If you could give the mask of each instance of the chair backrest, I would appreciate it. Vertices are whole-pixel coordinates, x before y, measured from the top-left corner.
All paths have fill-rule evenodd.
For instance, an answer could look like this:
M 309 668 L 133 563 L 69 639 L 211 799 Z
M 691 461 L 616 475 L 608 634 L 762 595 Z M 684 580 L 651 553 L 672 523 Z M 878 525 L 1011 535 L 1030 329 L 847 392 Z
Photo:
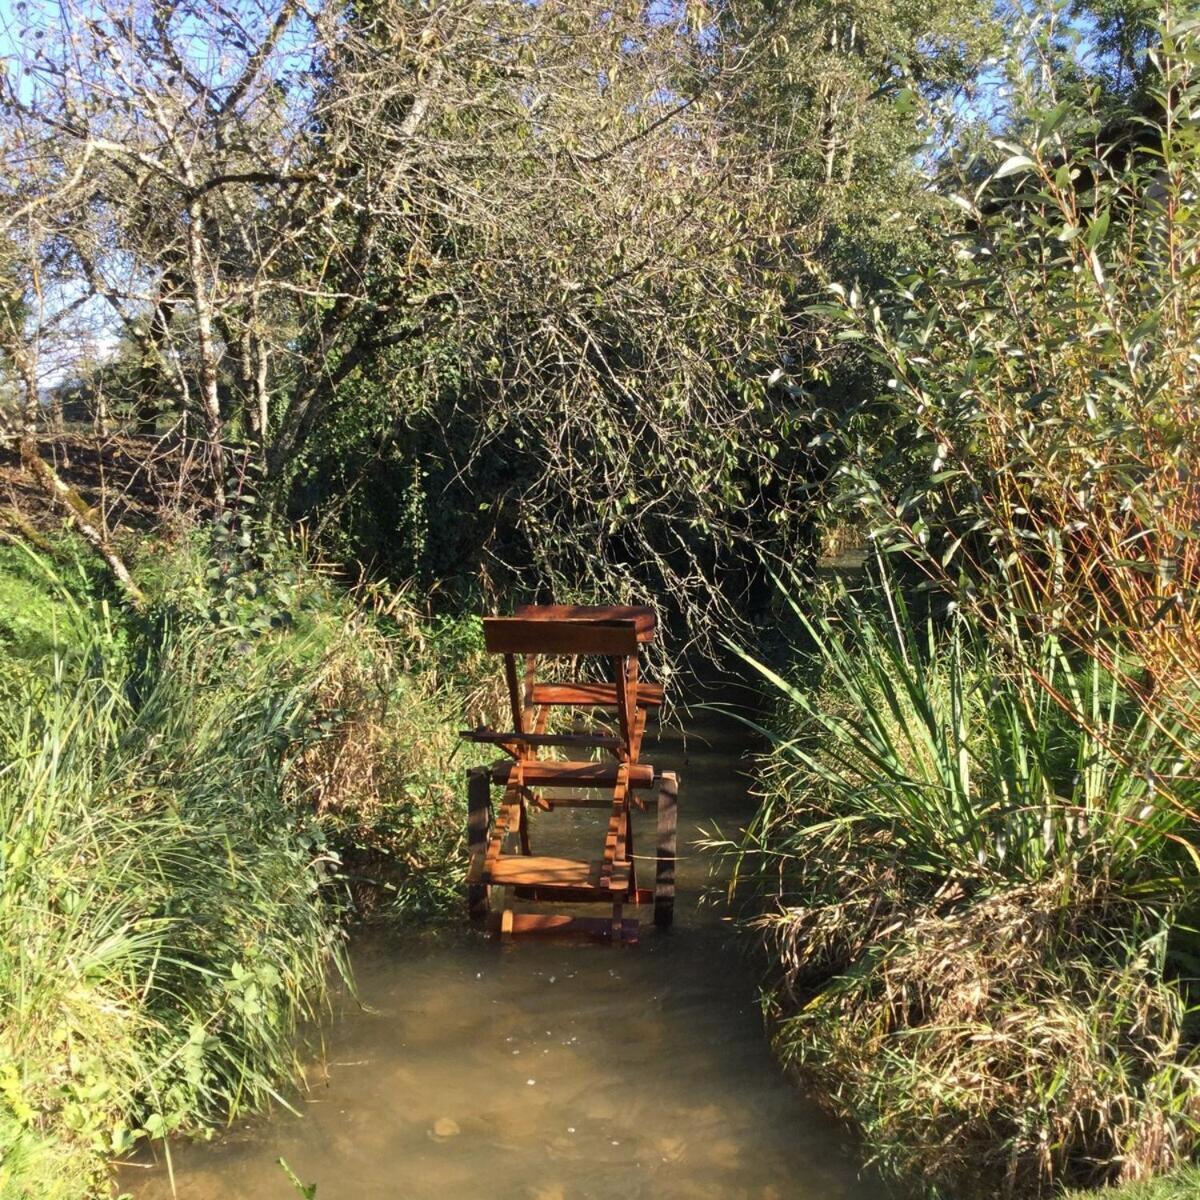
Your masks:
M 654 640 L 657 621 L 654 609 L 650 606 L 636 605 L 525 604 L 517 606 L 512 613 L 512 617 L 545 620 L 559 619 L 576 621 L 585 620 L 594 622 L 603 621 L 633 621 L 637 630 L 639 642 L 646 643 Z
M 634 619 L 557 619 L 510 617 L 485 617 L 483 621 L 486 650 L 504 655 L 506 679 L 515 732 L 527 732 L 525 714 L 532 692 L 536 656 L 592 655 L 610 657 L 613 661 L 619 725 L 625 754 L 630 750 L 635 703 L 639 641 L 637 623 Z M 517 654 L 526 657 L 525 688 L 521 688 L 516 661 Z
M 635 622 L 631 620 L 616 620 L 612 621 L 524 619 L 519 617 L 485 617 L 483 621 L 486 649 L 491 652 L 509 654 L 585 655 L 624 656 L 637 653 L 638 637 Z

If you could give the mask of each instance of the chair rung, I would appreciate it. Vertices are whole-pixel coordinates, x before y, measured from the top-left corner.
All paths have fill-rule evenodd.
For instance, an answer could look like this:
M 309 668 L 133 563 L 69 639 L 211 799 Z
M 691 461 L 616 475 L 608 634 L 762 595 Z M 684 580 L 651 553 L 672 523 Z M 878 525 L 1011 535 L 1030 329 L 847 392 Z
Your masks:
M 534 705 L 569 706 L 604 708 L 617 708 L 616 685 L 612 683 L 545 683 L 533 685 L 531 700 Z M 642 707 L 658 707 L 663 703 L 664 693 L 662 685 L 638 682 L 637 687 L 637 706 Z
M 477 729 L 470 731 L 460 731 L 459 738 L 479 743 L 514 745 L 521 743 L 531 746 L 597 748 L 617 750 L 623 745 L 621 738 L 614 735 L 582 733 L 556 734 L 538 734 L 496 731 L 485 729 Z
M 608 892 L 628 890 L 629 873 L 627 864 L 616 864 L 606 887 L 602 880 L 602 862 L 566 859 L 550 857 L 508 854 L 502 855 L 482 871 L 481 881 L 495 886 L 583 889 Z
M 617 783 L 621 765 L 627 766 L 630 788 L 648 789 L 653 785 L 654 771 L 652 765 L 643 763 L 621 764 L 614 762 L 591 762 L 527 761 L 521 764 L 523 770 L 522 779 L 527 786 L 560 786 L 613 788 Z M 518 764 L 503 760 L 492 765 L 491 778 L 494 783 L 507 785 Z

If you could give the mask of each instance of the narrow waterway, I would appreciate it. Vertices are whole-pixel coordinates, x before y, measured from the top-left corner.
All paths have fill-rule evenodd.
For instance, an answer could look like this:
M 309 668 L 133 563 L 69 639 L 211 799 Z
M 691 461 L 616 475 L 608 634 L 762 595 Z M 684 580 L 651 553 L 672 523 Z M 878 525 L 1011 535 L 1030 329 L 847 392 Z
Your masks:
M 637 947 L 524 941 L 502 946 L 465 927 L 417 932 L 403 938 L 360 942 L 353 957 L 362 1007 L 346 997 L 325 1037 L 325 1054 L 297 1108 L 238 1125 L 208 1144 L 173 1146 L 176 1195 L 182 1200 L 293 1200 L 300 1194 L 278 1160 L 321 1200 L 457 1200 L 479 1195 L 504 1200 L 860 1200 L 878 1196 L 878 1187 L 858 1180 L 856 1164 L 843 1136 L 783 1075 L 769 1053 L 756 1000 L 756 965 L 734 946 L 720 907 L 699 902 L 710 881 L 709 862 L 692 846 L 702 828 L 736 829 L 749 813 L 741 728 L 731 721 L 710 718 L 692 723 L 686 741 L 676 730 L 648 736 L 644 758 L 680 773 L 680 883 L 674 930 L 661 934 L 646 922 Z M 534 827 L 535 850 L 560 854 L 598 837 L 598 813 L 576 810 L 544 815 Z M 118 1185 L 139 1200 L 165 1200 L 172 1192 L 162 1163 L 122 1168 Z M 642 848 L 651 845 L 652 815 L 645 815 Z

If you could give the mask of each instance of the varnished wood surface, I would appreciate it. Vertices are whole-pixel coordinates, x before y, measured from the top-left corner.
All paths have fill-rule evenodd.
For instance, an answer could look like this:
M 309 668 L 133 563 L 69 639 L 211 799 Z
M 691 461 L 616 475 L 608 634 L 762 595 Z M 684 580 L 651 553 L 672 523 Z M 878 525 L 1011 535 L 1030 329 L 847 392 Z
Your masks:
M 538 887 L 543 888 L 562 887 L 576 889 L 600 889 L 603 882 L 601 861 L 586 861 L 545 856 L 503 855 L 489 869 L 489 882 L 494 885 Z M 628 886 L 628 871 L 618 864 L 608 882 L 609 890 L 621 890 Z
M 533 706 L 569 706 L 591 708 L 617 708 L 617 687 L 615 683 L 595 682 L 578 682 L 574 683 L 548 683 L 534 684 L 530 692 Z M 663 703 L 664 691 L 662 685 L 638 681 L 636 703 L 640 707 L 658 707 Z
M 531 620 L 514 617 L 484 617 L 483 622 L 485 646 L 489 652 L 506 654 L 627 656 L 637 652 L 638 635 L 633 621 L 585 621 Z
M 623 905 L 648 903 L 652 893 L 636 885 L 630 801 L 645 808 L 637 792 L 660 786 L 652 765 L 638 761 L 649 710 L 663 703 L 663 686 L 641 682 L 638 645 L 654 638 L 654 611 L 642 606 L 522 606 L 513 617 L 484 618 L 485 645 L 502 657 L 513 729 L 509 732 L 482 727 L 461 733 L 464 739 L 496 746 L 510 757 L 485 768 L 484 783 L 506 788 L 488 832 L 485 853 L 480 844 L 480 797 L 473 796 L 468 895 L 478 915 L 480 891 L 500 905 L 493 922 L 503 941 L 522 933 L 564 933 L 586 928 L 614 943 L 630 940 Z M 600 860 L 570 859 L 532 854 L 528 809 L 534 805 L 549 812 L 556 807 L 605 807 L 609 813 Z M 668 924 L 673 900 L 674 792 L 659 797 L 657 871 L 653 897 L 657 924 Z M 540 660 L 592 656 L 607 658 L 610 682 L 537 680 Z M 552 707 L 615 711 L 617 729 L 549 733 L 548 724 Z M 517 913 L 513 900 L 569 904 L 598 901 L 611 906 L 611 915 L 589 926 L 567 915 Z M 610 760 L 555 761 L 538 758 L 540 750 L 577 748 L 576 760 L 589 749 L 609 753 Z M 608 794 L 602 797 L 571 796 L 560 801 L 543 795 L 542 788 L 564 788 Z M 515 834 L 520 847 L 508 845 Z
M 627 765 L 629 769 L 629 783 L 631 787 L 645 789 L 653 786 L 653 766 L 645 763 L 625 764 L 585 761 L 551 761 L 523 760 L 523 783 L 528 786 L 596 787 L 611 788 L 616 787 L 620 765 Z M 507 784 L 516 777 L 517 763 L 501 761 L 491 767 L 491 778 L 494 783 Z
M 556 604 L 546 605 L 527 604 L 514 608 L 514 616 L 529 620 L 572 620 L 633 621 L 640 642 L 653 641 L 656 629 L 656 614 L 650 606 L 629 606 L 615 605 L 593 606 Z

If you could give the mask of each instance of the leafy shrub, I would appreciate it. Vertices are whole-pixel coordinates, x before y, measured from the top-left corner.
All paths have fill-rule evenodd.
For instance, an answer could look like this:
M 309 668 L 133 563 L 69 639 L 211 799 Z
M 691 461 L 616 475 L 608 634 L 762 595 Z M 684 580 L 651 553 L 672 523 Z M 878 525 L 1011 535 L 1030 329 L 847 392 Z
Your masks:
M 887 583 L 878 610 L 818 596 L 799 615 L 817 652 L 786 679 L 763 668 L 785 697 L 761 812 L 742 850 L 742 875 L 772 898 L 761 921 L 781 969 L 777 1037 L 781 1052 L 820 1080 L 829 1103 L 861 1128 L 880 1163 L 944 1196 L 1045 1194 L 1058 1186 L 1144 1177 L 1192 1157 L 1200 1146 L 1199 1054 L 1191 1021 L 1200 772 L 1200 615 L 1198 381 L 1197 97 L 1198 25 L 1187 19 L 1158 27 L 1139 109 L 1111 122 L 1086 109 L 1048 34 L 1022 43 L 1008 65 L 1016 99 L 1010 134 L 987 153 L 949 162 L 943 244 L 889 293 L 872 297 L 851 286 L 833 288 L 846 340 L 867 348 L 881 372 L 879 396 L 818 436 L 842 444 L 840 505 L 858 514 L 880 552 L 923 574 L 941 629 L 916 631 Z
M 917 563 L 931 581 L 1019 654 L 1025 641 L 1051 635 L 1121 676 L 1124 694 L 1154 722 L 1165 712 L 1200 735 L 1200 552 L 1195 534 L 1200 502 L 1200 356 L 1199 224 L 1194 200 L 1200 164 L 1192 114 L 1200 92 L 1200 31 L 1193 20 L 1160 27 L 1141 111 L 1107 123 L 1073 103 L 1068 74 L 1014 65 L 1018 132 L 997 143 L 984 175 L 977 157 L 953 165 L 945 202 L 951 218 L 939 252 L 877 299 L 838 287 L 849 336 L 870 349 L 888 386 L 850 422 L 863 438 L 842 466 L 843 502 L 861 513 L 884 548 Z
M 875 1158 L 890 1174 L 944 1196 L 1047 1194 L 1062 1182 L 1091 1183 L 1164 1169 L 1200 1147 L 1197 1056 L 1185 1020 L 1188 999 L 1178 982 L 1196 948 L 1185 924 L 1197 831 L 1174 801 L 1182 794 L 1194 812 L 1197 781 L 1181 781 L 1170 798 L 1153 786 L 1157 772 L 1179 775 L 1179 750 L 1125 694 L 1120 679 L 1050 640 L 1026 661 L 996 652 L 959 619 L 940 634 L 912 627 L 900 598 L 889 592 L 881 614 L 844 593 L 825 598 L 826 617 L 796 610 L 815 649 L 786 677 L 757 662 L 785 705 L 765 765 L 763 805 L 739 848 L 736 884 L 754 886 L 763 907 L 757 922 L 779 967 L 774 1040 L 782 1056 L 817 1080 L 829 1105 L 860 1128 Z M 1049 697 L 1060 689 L 1093 719 L 1084 727 Z M 1150 776 L 1130 767 L 1159 756 Z
M 285 548 L 255 566 L 245 554 L 231 600 L 228 570 L 209 577 L 213 562 L 202 540 L 185 539 L 141 571 L 154 599 L 146 616 L 133 617 L 91 595 L 72 570 L 17 547 L 2 550 L 0 581 L 53 599 L 41 637 L 19 636 L 0 651 L 0 664 L 24 662 L 23 670 L 4 670 L 0 725 L 0 1058 L 0 1195 L 77 1195 L 102 1179 L 105 1161 L 142 1139 L 197 1128 L 275 1097 L 302 1073 L 297 1032 L 320 1011 L 330 968 L 344 968 L 343 943 L 353 895 L 368 894 L 342 864 L 372 850 L 371 875 L 403 908 L 444 903 L 458 879 L 463 810 L 452 757 L 458 720 L 450 672 L 472 669 L 458 651 L 436 652 L 403 601 L 380 613 L 355 605 Z

